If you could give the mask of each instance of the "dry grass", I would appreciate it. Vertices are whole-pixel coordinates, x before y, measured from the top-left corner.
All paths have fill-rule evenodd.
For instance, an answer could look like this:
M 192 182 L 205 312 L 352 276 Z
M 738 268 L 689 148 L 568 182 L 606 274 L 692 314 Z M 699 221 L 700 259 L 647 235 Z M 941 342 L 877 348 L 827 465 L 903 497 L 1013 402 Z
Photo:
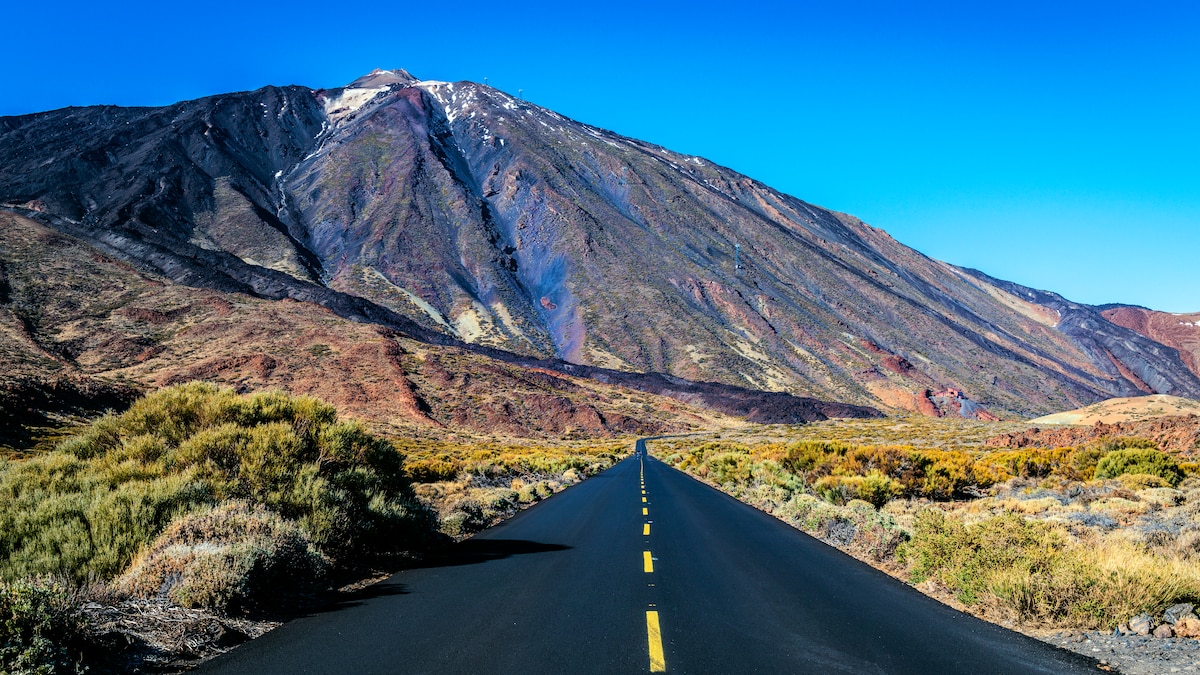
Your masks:
M 969 525 L 937 509 L 927 509 L 918 515 L 911 539 L 900 547 L 899 556 L 915 583 L 933 579 L 968 606 L 976 606 L 993 616 L 999 616 L 1030 626 L 1110 629 L 1142 611 L 1156 616 L 1171 605 L 1200 598 L 1200 569 L 1184 560 L 1168 557 L 1124 541 L 1093 532 L 1074 538 L 1065 527 L 1008 513 Z

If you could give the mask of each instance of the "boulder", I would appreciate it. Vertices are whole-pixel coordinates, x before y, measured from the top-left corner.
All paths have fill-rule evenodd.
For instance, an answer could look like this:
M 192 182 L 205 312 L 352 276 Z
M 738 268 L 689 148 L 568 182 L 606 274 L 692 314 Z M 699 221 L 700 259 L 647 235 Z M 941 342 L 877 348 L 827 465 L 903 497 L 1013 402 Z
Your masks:
M 1153 627 L 1153 618 L 1147 614 L 1140 614 L 1130 619 L 1128 626 L 1131 632 L 1138 635 L 1149 635 Z
M 1196 638 L 1200 638 L 1200 618 L 1193 616 L 1185 616 L 1177 621 L 1173 628 L 1176 635 L 1180 637 Z
M 1178 620 L 1187 616 L 1195 616 L 1193 612 L 1194 606 L 1190 603 L 1181 603 L 1172 606 L 1165 611 L 1164 616 L 1165 622 L 1172 625 L 1176 624 Z
M 1174 633 L 1170 625 L 1166 624 L 1162 624 L 1156 628 L 1153 632 L 1154 637 L 1159 638 L 1169 638 L 1174 636 Z

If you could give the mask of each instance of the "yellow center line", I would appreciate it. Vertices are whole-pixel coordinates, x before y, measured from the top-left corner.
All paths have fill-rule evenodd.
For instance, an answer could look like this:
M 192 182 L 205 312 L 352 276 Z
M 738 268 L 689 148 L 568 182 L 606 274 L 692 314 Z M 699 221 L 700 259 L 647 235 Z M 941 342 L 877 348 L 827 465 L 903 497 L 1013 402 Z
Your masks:
M 648 610 L 646 614 L 648 637 L 650 668 L 650 672 L 665 672 L 665 658 L 662 643 L 661 633 L 658 612 L 654 610 Z
M 647 503 L 647 500 L 645 496 L 644 495 L 641 499 L 642 503 Z
M 650 525 L 649 523 L 645 523 L 643 529 L 643 536 L 649 536 L 650 534 Z
M 643 561 L 644 563 L 644 573 L 653 573 L 653 560 L 652 555 L 650 551 L 644 551 Z
M 648 515 L 648 509 L 645 507 L 643 507 L 642 511 L 642 515 Z

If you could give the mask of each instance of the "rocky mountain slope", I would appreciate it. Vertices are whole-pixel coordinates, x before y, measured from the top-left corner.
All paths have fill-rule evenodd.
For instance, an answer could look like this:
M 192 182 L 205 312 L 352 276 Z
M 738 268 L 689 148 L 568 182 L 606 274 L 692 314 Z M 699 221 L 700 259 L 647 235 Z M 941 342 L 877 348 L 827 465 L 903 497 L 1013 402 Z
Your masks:
M 663 390 L 677 377 L 901 409 L 1028 415 L 1075 407 L 1101 399 L 1152 392 L 1200 397 L 1200 380 L 1173 349 L 1104 318 L 1099 310 L 932 260 L 852 217 L 816 207 L 710 162 L 592 127 L 474 82 L 422 82 L 403 71 L 377 71 L 341 89 L 267 88 L 151 109 L 75 108 L 0 120 L 0 203 L 147 271 L 193 287 L 320 304 L 344 319 L 386 327 L 430 344 L 474 344 L 476 351 L 506 360 L 604 377 L 625 377 L 612 371 L 655 373 Z M 948 406 L 933 394 L 956 390 Z
M 483 434 L 516 437 L 601 437 L 627 433 L 659 433 L 740 423 L 732 415 L 771 422 L 800 422 L 836 416 L 874 415 L 872 410 L 720 385 L 704 385 L 633 374 L 593 372 L 578 376 L 545 367 L 531 359 L 498 359 L 457 347 L 431 345 L 379 324 L 350 321 L 317 304 L 187 287 L 143 272 L 103 254 L 86 243 L 21 216 L 0 212 L 0 447 L 23 448 L 64 417 L 91 415 L 108 408 L 123 408 L 142 390 L 198 379 L 225 384 L 244 391 L 280 388 L 321 398 L 390 435 L 428 435 Z
M 1150 339 L 1177 350 L 1181 359 L 1194 374 L 1200 375 L 1200 313 L 1176 314 L 1155 311 L 1140 307 L 1117 305 L 1107 305 L 1102 308 L 1102 316 L 1112 323 L 1132 330 Z

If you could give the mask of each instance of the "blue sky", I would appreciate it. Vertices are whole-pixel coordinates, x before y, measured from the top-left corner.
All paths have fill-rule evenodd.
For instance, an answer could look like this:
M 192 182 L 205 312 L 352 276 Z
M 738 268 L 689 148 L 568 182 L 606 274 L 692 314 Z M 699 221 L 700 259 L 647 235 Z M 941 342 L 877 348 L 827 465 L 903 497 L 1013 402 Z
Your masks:
M 421 79 L 481 80 L 591 124 L 712 159 L 813 203 L 852 213 L 931 256 L 1089 303 L 1124 302 L 1175 312 L 1200 310 L 1200 125 L 1200 3 L 1134 2 L 716 2 L 500 3 L 462 2 L 380 5 L 214 1 L 205 3 L 16 3 L 5 9 L 8 30 L 0 64 L 0 116 L 89 104 L 151 105 L 272 84 L 338 87 L 375 67 L 406 68 Z

